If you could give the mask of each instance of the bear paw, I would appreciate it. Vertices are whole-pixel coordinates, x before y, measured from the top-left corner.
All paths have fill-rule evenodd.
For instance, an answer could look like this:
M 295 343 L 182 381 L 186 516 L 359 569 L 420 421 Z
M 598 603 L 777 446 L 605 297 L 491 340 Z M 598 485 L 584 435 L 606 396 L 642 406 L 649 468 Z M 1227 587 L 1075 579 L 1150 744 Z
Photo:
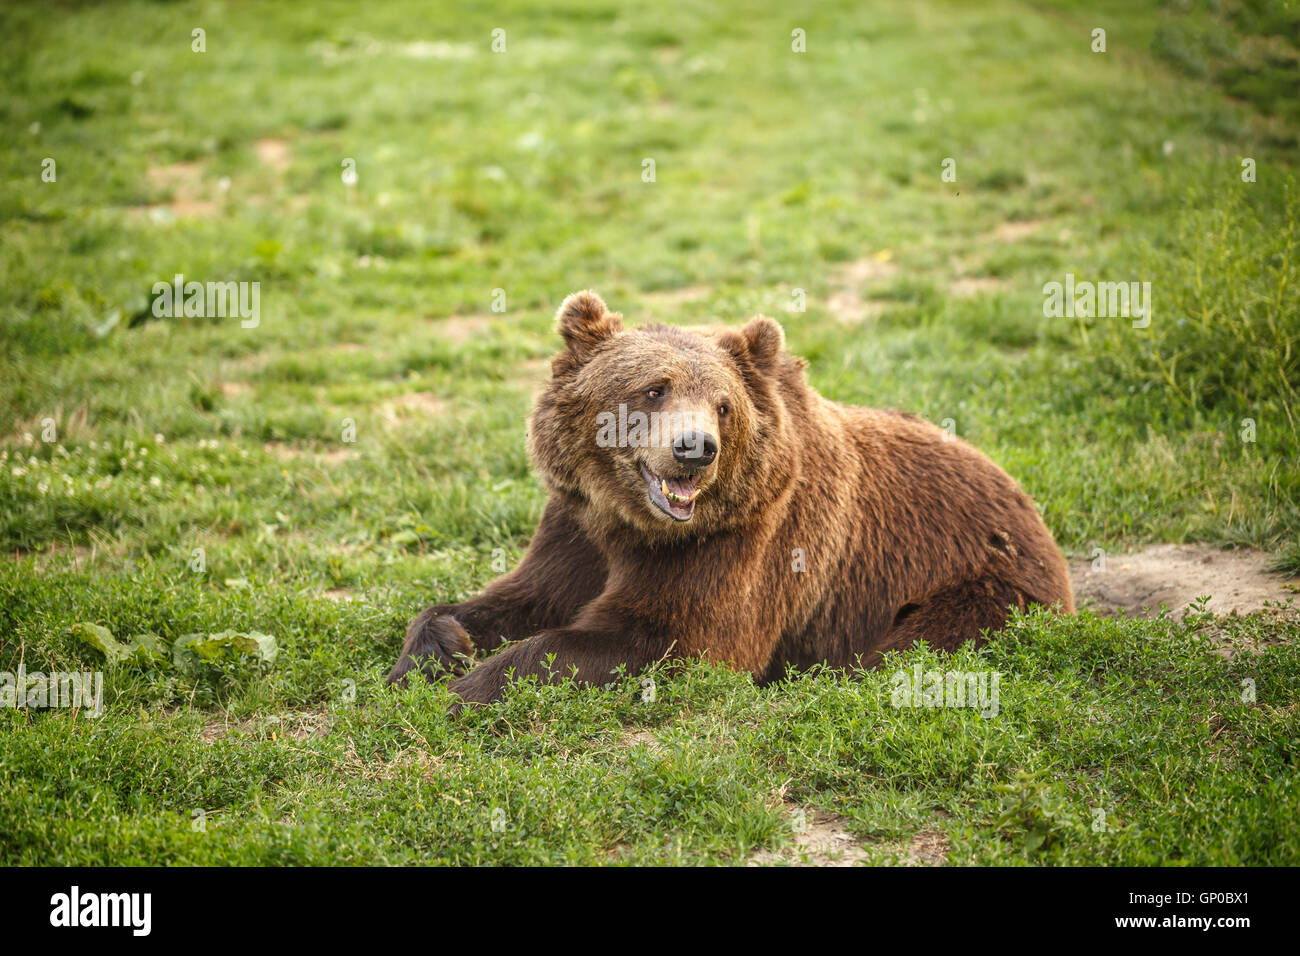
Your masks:
M 400 657 L 387 678 L 389 684 L 406 685 L 410 671 L 416 671 L 431 681 L 447 673 L 459 676 L 467 671 L 474 652 L 470 636 L 454 617 L 431 608 L 421 613 L 410 625 Z

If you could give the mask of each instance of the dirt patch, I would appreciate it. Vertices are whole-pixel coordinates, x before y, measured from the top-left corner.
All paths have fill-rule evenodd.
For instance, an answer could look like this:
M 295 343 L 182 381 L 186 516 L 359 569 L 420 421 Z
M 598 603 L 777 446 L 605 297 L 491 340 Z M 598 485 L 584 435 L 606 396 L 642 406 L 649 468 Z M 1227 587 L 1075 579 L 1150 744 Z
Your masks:
M 227 738 L 233 733 L 245 732 L 247 728 L 252 725 L 253 721 L 237 721 L 233 722 L 221 720 L 214 720 L 206 722 L 200 733 L 200 738 L 204 743 L 211 744 Z
M 415 59 L 428 60 L 462 60 L 472 58 L 477 51 L 471 44 L 459 43 L 450 43 L 442 41 L 413 41 L 390 47 L 393 51 L 403 56 Z
M 5 552 L 11 560 L 20 560 L 34 556 L 38 568 L 43 572 L 51 568 L 70 568 L 78 572 L 83 570 L 96 559 L 97 555 L 102 552 L 108 553 L 108 549 L 96 543 L 93 547 L 78 544 L 71 547 L 58 542 L 51 542 L 42 550 L 31 550 L 15 549 Z
M 1278 602 L 1297 598 L 1295 588 L 1300 579 L 1268 572 L 1269 554 L 1251 548 L 1226 551 L 1203 545 L 1156 545 L 1131 555 L 1107 555 L 1071 562 L 1070 571 L 1077 605 L 1081 606 L 1090 601 L 1095 610 L 1109 615 L 1120 611 L 1151 617 L 1163 604 L 1180 617 L 1197 597 L 1210 595 L 1207 609 L 1216 614 L 1244 614 L 1262 610 L 1266 601 Z
M 185 200 L 179 199 L 167 204 L 155 204 L 134 209 L 131 214 L 134 219 L 146 218 L 154 222 L 166 222 L 172 219 L 187 219 L 208 218 L 216 215 L 220 208 L 218 202 L 207 200 Z
M 263 449 L 265 453 L 275 458 L 285 461 L 291 461 L 305 459 L 310 459 L 329 464 L 336 464 L 358 458 L 360 453 L 350 448 L 333 448 L 324 452 L 299 447 L 276 441 L 269 441 L 263 444 Z
M 216 719 L 208 721 L 200 732 L 200 739 L 205 743 L 211 744 L 228 739 L 244 745 L 258 739 L 280 740 L 285 739 L 302 742 L 312 738 L 326 736 L 333 721 L 332 716 L 325 710 L 311 710 L 267 717 L 240 720 Z
M 951 296 L 957 298 L 968 298 L 1000 291 L 1007 287 L 1008 283 L 1004 280 L 992 277 L 982 276 L 984 277 L 969 276 L 955 279 L 948 285 L 948 291 Z
M 652 752 L 659 752 L 663 750 L 663 746 L 658 739 L 651 732 L 643 730 L 625 730 L 619 739 L 619 745 L 628 748 L 639 746 L 645 746 Z
M 254 142 L 254 151 L 259 161 L 277 172 L 282 172 L 288 168 L 292 161 L 292 151 L 288 141 L 275 138 L 265 138 Z
M 273 457 L 284 460 L 294 460 L 311 455 L 308 450 L 289 445 L 276 441 L 268 441 L 263 444 L 263 449 L 265 453 Z
M 212 198 L 203 181 L 204 166 L 200 163 L 191 161 L 170 164 L 149 166 L 146 170 L 146 180 L 153 190 L 171 196 L 170 202 L 149 204 L 132 209 L 129 214 L 135 218 L 147 218 L 154 221 L 165 221 L 172 218 L 204 218 L 217 214 L 221 205 Z
M 898 272 L 898 265 L 892 261 L 892 253 L 887 250 L 883 250 L 868 257 L 848 263 L 838 270 L 834 278 L 837 284 L 857 287 L 869 281 L 876 281 L 891 277 Z
M 351 602 L 357 599 L 352 589 L 346 588 L 333 588 L 322 592 L 322 597 L 328 600 L 336 602 Z
M 264 353 L 256 352 L 251 352 L 236 359 L 232 364 L 243 372 L 259 372 L 263 370 L 268 363 L 270 356 Z
M 225 381 L 217 383 L 217 388 L 220 394 L 226 398 L 230 398 L 242 396 L 251 392 L 252 388 L 248 383 L 235 381 Z
M 193 196 L 202 189 L 203 165 L 195 161 L 168 164 L 149 166 L 146 170 L 146 178 L 150 186 L 159 191 L 171 191 Z
M 883 301 L 864 299 L 856 290 L 842 289 L 834 292 L 828 297 L 827 306 L 836 321 L 845 324 L 855 324 L 883 314 L 887 306 Z
M 765 849 L 757 851 L 747 861 L 748 866 L 779 865 L 844 867 L 862 865 L 938 866 L 947 863 L 950 847 L 947 835 L 936 829 L 918 831 L 908 839 L 865 843 L 849 832 L 847 819 L 839 814 L 803 807 L 786 800 L 783 787 L 778 797 L 789 815 L 794 838 L 793 843 L 777 850 Z M 936 810 L 936 817 L 943 819 L 951 817 L 946 811 Z
M 1046 220 L 1023 220 L 1005 222 L 996 227 L 989 235 L 989 239 L 996 242 L 1015 242 L 1026 238 L 1040 230 L 1045 224 Z
M 820 811 L 805 812 L 802 820 L 796 819 L 794 844 L 778 851 L 760 850 L 749 859 L 748 865 L 757 866 L 783 863 L 797 865 L 843 867 L 859 865 L 868 861 L 871 853 L 847 831 L 845 818 L 836 814 Z
M 393 423 L 405 418 L 438 416 L 446 413 L 450 407 L 450 402 L 443 397 L 427 391 L 401 395 L 387 401 L 381 406 L 380 413 L 386 421 Z
M 863 286 L 868 283 L 881 281 L 893 276 L 899 269 L 892 261 L 892 254 L 883 249 L 872 256 L 848 263 L 834 274 L 833 281 L 837 288 L 828 297 L 827 306 L 836 320 L 844 324 L 855 324 L 884 312 L 888 303 L 863 296 Z
M 440 320 L 434 319 L 435 329 L 439 337 L 456 344 L 460 344 L 487 331 L 492 325 L 493 319 L 486 315 L 470 315 L 466 316 L 454 315 Z
M 950 848 L 947 838 L 942 832 L 932 830 L 919 832 L 912 837 L 907 849 L 906 855 L 911 863 L 918 865 L 936 866 L 942 865 L 946 862 Z
M 472 43 L 450 43 L 443 41 L 411 41 L 399 44 L 385 43 L 369 36 L 361 36 L 352 41 L 340 44 L 327 41 L 318 41 L 311 44 L 308 49 L 323 61 L 328 63 L 382 56 L 401 56 L 419 60 L 466 60 L 472 58 L 480 52 Z
M 89 439 L 95 435 L 95 431 L 89 424 L 89 404 L 85 400 L 66 413 L 61 403 L 50 412 L 44 412 L 16 421 L 14 429 L 4 440 L 3 444 L 31 446 L 44 439 L 47 428 L 47 419 L 52 419 L 54 424 L 54 439 L 59 442 Z
M 360 457 L 360 453 L 354 450 L 347 448 L 335 448 L 320 455 L 320 459 L 327 464 L 339 464 L 346 461 L 354 460 Z

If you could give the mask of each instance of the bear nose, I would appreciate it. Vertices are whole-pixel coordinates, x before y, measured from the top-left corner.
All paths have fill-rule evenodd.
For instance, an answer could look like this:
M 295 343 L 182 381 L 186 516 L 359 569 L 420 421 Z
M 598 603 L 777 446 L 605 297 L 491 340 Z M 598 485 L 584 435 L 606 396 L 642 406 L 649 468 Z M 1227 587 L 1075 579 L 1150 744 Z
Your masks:
M 712 463 L 716 457 L 718 449 L 716 440 L 709 434 L 699 431 L 687 431 L 678 435 L 672 445 L 673 456 L 681 464 L 693 467 L 703 467 Z

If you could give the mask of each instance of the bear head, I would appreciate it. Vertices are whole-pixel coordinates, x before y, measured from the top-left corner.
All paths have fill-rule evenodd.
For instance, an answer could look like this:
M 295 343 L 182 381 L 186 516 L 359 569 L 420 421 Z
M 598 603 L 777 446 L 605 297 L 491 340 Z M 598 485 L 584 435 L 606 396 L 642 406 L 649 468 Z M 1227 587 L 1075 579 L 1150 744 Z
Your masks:
M 568 296 L 558 311 L 558 330 L 567 348 L 552 360 L 552 380 L 539 399 L 529 425 L 529 450 L 535 465 L 551 489 L 576 496 L 588 524 L 618 525 L 660 541 L 706 534 L 753 519 L 755 511 L 770 506 L 789 492 L 797 462 L 788 445 L 786 399 L 792 388 L 802 389 L 802 362 L 785 354 L 781 325 L 761 316 L 740 328 L 699 331 L 656 325 L 625 329 L 620 314 L 609 312 L 599 295 L 587 290 Z

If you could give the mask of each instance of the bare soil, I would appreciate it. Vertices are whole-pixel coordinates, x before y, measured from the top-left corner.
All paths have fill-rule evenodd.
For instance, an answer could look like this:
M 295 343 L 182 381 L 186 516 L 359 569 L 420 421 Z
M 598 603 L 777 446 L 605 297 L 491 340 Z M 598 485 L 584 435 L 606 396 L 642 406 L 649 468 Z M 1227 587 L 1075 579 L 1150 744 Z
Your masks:
M 1109 614 L 1120 612 L 1150 616 L 1163 605 L 1180 617 L 1192 602 L 1203 595 L 1211 598 L 1206 608 L 1216 614 L 1246 614 L 1264 609 L 1265 603 L 1296 600 L 1300 578 L 1269 572 L 1270 557 L 1266 552 L 1250 549 L 1222 550 L 1206 545 L 1151 545 L 1138 553 L 1072 561 L 1069 565 L 1077 606 L 1091 605 L 1097 612 Z

